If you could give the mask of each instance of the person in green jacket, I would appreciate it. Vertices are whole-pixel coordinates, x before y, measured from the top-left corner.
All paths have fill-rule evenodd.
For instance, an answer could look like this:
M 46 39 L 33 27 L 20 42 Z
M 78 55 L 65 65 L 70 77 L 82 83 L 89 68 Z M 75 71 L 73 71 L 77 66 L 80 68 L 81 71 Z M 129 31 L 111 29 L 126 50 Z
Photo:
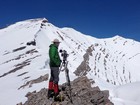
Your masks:
M 50 63 L 51 74 L 49 82 L 48 93 L 48 100 L 49 98 L 53 98 L 54 95 L 54 99 L 56 102 L 59 98 L 59 88 L 58 84 L 59 80 L 59 68 L 61 64 L 61 60 L 58 52 L 58 48 L 60 43 L 58 39 L 54 39 L 53 44 L 50 45 L 49 47 L 50 47 L 49 51 Z

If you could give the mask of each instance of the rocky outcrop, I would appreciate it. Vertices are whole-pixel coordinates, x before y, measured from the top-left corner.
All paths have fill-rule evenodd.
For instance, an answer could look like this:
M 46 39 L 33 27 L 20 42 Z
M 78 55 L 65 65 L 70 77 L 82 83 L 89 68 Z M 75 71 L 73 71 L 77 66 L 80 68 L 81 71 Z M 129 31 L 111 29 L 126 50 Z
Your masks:
M 87 49 L 85 54 L 83 55 L 83 59 L 84 59 L 81 63 L 77 69 L 74 73 L 78 76 L 84 76 L 88 73 L 86 72 L 89 72 L 91 69 L 89 65 L 89 56 L 92 56 L 92 52 L 94 49 L 93 45 L 89 46 L 91 47 L 87 47 L 89 48 Z
M 91 87 L 91 84 L 94 84 L 94 81 L 90 80 L 86 77 L 80 77 L 76 79 L 72 82 L 71 83 L 72 92 L 71 96 L 72 94 L 72 99 L 73 103 L 71 103 L 68 97 L 68 91 L 67 86 L 65 90 L 66 91 L 61 91 L 63 95 L 65 98 L 66 99 L 62 102 L 56 104 L 59 105 L 115 105 L 108 100 L 109 92 L 107 91 L 102 91 L 97 87 Z M 47 99 L 47 89 L 44 88 L 42 89 L 38 92 L 34 91 L 35 92 L 30 92 L 25 96 L 29 99 L 23 104 L 20 105 L 50 105 L 50 100 Z M 65 84 L 62 85 L 62 86 L 59 87 L 64 87 L 67 85 Z M 56 105 L 55 102 L 54 105 Z
M 47 81 L 49 77 L 49 74 L 45 74 L 44 76 L 40 76 L 39 78 L 28 81 L 23 85 L 18 88 L 18 89 L 25 88 L 27 86 L 32 87 L 33 84 L 40 83 L 44 81 Z

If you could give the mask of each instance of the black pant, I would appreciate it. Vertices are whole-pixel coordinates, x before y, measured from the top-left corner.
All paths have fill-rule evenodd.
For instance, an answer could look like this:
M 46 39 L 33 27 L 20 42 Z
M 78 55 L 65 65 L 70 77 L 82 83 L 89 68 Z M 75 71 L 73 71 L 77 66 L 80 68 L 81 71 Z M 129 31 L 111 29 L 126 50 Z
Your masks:
M 59 80 L 59 67 L 50 67 L 51 71 L 51 73 L 50 82 L 54 82 L 54 84 L 58 84 Z

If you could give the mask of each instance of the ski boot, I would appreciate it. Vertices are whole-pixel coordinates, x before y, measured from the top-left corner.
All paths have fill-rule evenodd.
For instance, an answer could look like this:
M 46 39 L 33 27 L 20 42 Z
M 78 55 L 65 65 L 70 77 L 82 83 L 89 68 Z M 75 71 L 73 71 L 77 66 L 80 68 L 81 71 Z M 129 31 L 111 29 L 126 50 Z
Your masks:
M 54 90 L 48 90 L 48 99 L 51 98 L 53 98 L 54 94 Z

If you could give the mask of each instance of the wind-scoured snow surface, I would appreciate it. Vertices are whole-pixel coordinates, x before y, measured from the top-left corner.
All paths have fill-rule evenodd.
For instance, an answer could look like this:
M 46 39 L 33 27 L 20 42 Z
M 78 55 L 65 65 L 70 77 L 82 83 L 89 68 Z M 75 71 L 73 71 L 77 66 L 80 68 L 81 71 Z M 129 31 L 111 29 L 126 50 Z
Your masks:
M 140 92 L 137 88 L 140 88 L 140 64 L 139 66 L 140 58 L 140 43 L 130 39 L 126 39 L 122 37 L 118 36 L 111 38 L 103 39 L 99 39 L 89 36 L 83 34 L 71 28 L 59 28 L 48 22 L 47 19 L 33 19 L 29 20 L 18 22 L 3 29 L 0 29 L 0 82 L 0 105 L 15 105 L 20 102 L 24 102 L 28 99 L 24 96 L 29 92 L 31 92 L 35 90 L 38 91 L 43 88 L 47 88 L 48 84 L 48 79 L 41 79 L 40 83 L 35 80 L 38 79 L 42 76 L 49 74 L 50 70 L 49 65 L 49 59 L 48 54 L 49 46 L 55 38 L 59 39 L 61 42 L 59 49 L 66 50 L 69 55 L 68 60 L 69 62 L 68 67 L 70 71 L 70 75 L 71 81 L 79 76 L 86 76 L 90 79 L 94 79 L 97 85 L 103 89 L 110 89 L 110 99 L 117 105 L 139 105 L 140 103 L 138 96 Z M 65 83 L 65 73 L 61 71 L 60 76 L 60 84 Z M 131 83 L 135 81 L 137 83 Z M 128 91 L 130 94 L 129 96 Z

